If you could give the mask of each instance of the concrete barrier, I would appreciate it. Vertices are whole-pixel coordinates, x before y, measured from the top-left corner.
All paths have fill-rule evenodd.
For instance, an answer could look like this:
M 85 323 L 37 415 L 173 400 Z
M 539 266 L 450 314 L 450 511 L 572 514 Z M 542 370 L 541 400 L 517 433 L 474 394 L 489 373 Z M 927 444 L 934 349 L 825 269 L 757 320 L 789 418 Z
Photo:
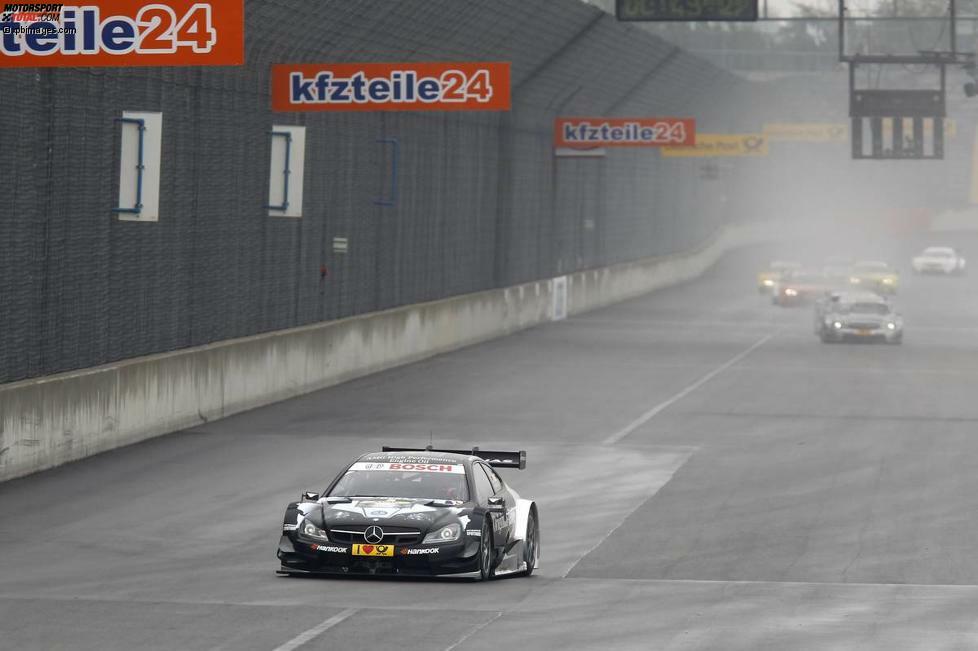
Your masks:
M 704 272 L 726 251 L 746 243 L 760 240 L 770 229 L 755 225 L 725 229 L 696 251 L 571 274 L 564 281 L 544 280 L 339 320 L 124 361 L 118 363 L 0 386 L 0 481 L 12 479 L 78 459 L 353 379 L 361 376 L 510 333 L 551 320 L 563 304 L 572 315 L 694 278 Z

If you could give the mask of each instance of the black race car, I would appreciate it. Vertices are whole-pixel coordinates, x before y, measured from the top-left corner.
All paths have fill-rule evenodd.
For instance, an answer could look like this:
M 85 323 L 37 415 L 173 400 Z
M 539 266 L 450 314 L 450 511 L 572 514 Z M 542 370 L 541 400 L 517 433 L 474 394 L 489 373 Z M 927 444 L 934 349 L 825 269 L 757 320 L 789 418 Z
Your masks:
M 365 454 L 348 466 L 322 494 L 307 492 L 287 507 L 277 553 L 281 566 L 279 574 L 434 576 L 439 575 L 485 580 L 506 574 L 530 575 L 537 568 L 540 554 L 539 518 L 536 503 L 522 498 L 505 484 L 493 468 L 525 468 L 525 452 L 417 449 L 383 447 L 383 452 Z

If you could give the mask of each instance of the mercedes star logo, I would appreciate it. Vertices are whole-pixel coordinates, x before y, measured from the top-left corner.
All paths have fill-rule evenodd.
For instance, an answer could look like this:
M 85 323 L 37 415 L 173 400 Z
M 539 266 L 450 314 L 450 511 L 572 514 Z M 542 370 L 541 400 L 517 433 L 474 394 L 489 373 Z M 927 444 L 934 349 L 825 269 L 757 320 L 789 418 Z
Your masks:
M 382 542 L 385 533 L 381 527 L 374 525 L 367 528 L 364 533 L 364 538 L 367 543 L 376 544 Z

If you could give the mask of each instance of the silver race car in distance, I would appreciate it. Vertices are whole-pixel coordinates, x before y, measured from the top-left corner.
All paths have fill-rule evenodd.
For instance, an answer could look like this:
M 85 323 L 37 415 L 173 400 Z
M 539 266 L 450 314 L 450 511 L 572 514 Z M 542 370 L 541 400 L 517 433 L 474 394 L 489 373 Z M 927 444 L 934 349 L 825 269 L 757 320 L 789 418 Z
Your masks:
M 966 260 L 951 247 L 933 246 L 925 249 L 920 255 L 913 257 L 912 262 L 913 270 L 919 274 L 929 273 L 933 274 L 956 275 L 964 274 L 966 267 Z
M 814 329 L 823 343 L 829 343 L 847 341 L 883 341 L 887 343 L 897 345 L 902 343 L 904 328 L 902 316 L 894 311 L 892 307 L 884 297 L 872 292 L 839 292 L 830 294 L 816 303 Z

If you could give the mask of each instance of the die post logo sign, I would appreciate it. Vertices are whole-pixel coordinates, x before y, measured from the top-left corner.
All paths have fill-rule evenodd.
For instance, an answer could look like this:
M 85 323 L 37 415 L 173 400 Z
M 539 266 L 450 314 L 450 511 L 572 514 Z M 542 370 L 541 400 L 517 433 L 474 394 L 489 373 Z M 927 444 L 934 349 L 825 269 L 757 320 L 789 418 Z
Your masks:
M 243 0 L 169 0 L 152 2 L 147 0 L 90 0 L 84 3 L 62 4 L 38 3 L 8 3 L 0 0 L 0 67 L 94 67 L 240 65 L 244 63 L 244 15 Z
M 272 67 L 272 102 L 274 111 L 283 112 L 327 111 L 339 112 L 356 111 L 509 111 L 511 106 L 510 64 L 506 62 L 416 62 L 408 63 L 279 64 Z

